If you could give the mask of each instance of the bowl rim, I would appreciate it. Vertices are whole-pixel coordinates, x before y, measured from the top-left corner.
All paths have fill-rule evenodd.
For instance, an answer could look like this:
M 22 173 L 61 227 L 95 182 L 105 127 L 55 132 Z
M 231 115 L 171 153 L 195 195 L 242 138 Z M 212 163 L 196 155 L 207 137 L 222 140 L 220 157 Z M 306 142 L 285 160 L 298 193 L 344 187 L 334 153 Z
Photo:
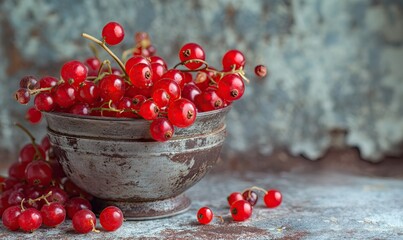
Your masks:
M 110 117 L 98 116 L 82 115 L 78 115 L 70 113 L 58 112 L 42 112 L 46 117 L 46 115 L 53 116 L 58 116 L 75 119 L 85 119 L 89 120 L 106 121 L 107 121 L 128 122 L 126 121 L 134 122 L 132 121 L 141 122 L 150 122 L 153 120 L 146 120 L 142 118 L 120 118 Z M 217 113 L 229 111 L 232 107 L 232 104 L 229 105 L 222 108 L 210 111 L 202 112 L 197 112 L 196 120 L 200 117 L 204 117 L 217 114 Z

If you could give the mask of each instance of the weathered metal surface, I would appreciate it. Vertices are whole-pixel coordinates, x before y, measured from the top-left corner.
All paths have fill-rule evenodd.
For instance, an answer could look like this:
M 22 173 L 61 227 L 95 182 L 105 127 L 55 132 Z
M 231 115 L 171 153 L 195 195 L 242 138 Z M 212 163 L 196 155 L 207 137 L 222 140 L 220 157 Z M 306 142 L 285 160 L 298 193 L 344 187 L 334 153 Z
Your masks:
M 52 113 L 45 114 L 48 124 L 48 134 L 54 147 L 54 151 L 66 174 L 74 183 L 97 198 L 100 206 L 113 202 L 121 207 L 128 219 L 164 216 L 183 211 L 190 203 L 188 199 L 178 196 L 201 179 L 216 163 L 226 136 L 225 117 L 231 107 L 198 115 L 196 122 L 188 129 L 178 129 L 171 140 L 162 143 L 152 140 L 149 134 L 149 121 L 128 119 L 124 120 L 119 120 L 104 118 L 78 117 L 73 115 Z
M 15 239 L 101 239 L 105 240 L 114 239 L 162 239 L 171 240 L 175 239 L 210 240 L 220 239 L 231 240 L 290 239 L 294 240 L 329 239 L 403 239 L 403 178 L 397 179 L 372 176 L 354 176 L 349 174 L 337 173 L 318 167 L 313 171 L 306 171 L 302 168 L 296 168 L 291 171 L 284 172 L 267 170 L 263 172 L 239 171 L 235 172 L 231 171 L 214 172 L 210 174 L 187 192 L 192 202 L 190 210 L 182 214 L 169 218 L 145 221 L 129 221 L 124 223 L 122 228 L 115 232 L 92 233 L 85 235 L 74 234 L 70 220 L 57 228 L 43 228 L 31 234 L 9 232 L 0 226 L 0 239 L 10 240 Z M 230 192 L 242 190 L 253 185 L 269 188 L 277 188 L 281 190 L 284 198 L 281 206 L 276 209 L 265 209 L 260 198 L 252 216 L 248 221 L 238 223 L 231 221 L 228 212 L 226 197 Z M 206 205 L 211 207 L 216 215 L 223 215 L 225 222 L 221 223 L 217 218 L 209 225 L 203 226 L 198 224 L 196 220 L 196 213 L 199 208 Z

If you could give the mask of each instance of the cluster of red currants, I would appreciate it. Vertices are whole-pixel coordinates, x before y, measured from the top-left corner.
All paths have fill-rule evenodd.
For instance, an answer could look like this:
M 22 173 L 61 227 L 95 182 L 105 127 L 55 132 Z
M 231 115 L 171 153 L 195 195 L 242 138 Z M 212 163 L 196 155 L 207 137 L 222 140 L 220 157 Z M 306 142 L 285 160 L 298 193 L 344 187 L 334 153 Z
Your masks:
M 77 60 L 69 61 L 62 66 L 60 73 L 61 79 L 50 77 L 44 77 L 38 80 L 30 76 L 24 77 L 20 82 L 20 86 L 15 95 L 18 102 L 25 104 L 29 102 L 31 95 L 35 95 L 34 104 L 36 111 L 32 110 L 28 117 L 33 122 L 38 120 L 38 111 L 52 111 L 82 115 L 133 118 L 141 118 L 151 121 L 150 130 L 151 136 L 158 141 L 167 141 L 173 136 L 175 127 L 184 128 L 191 126 L 195 121 L 197 113 L 215 110 L 226 107 L 243 96 L 245 89 L 244 80 L 248 81 L 244 74 L 245 60 L 243 53 L 237 50 L 230 50 L 225 53 L 222 59 L 222 71 L 209 66 L 205 60 L 205 53 L 202 47 L 195 43 L 186 43 L 179 51 L 179 58 L 181 62 L 169 70 L 164 59 L 156 55 L 156 51 L 147 33 L 136 33 L 135 38 L 135 47 L 124 52 L 121 59 L 125 59 L 128 54 L 132 56 L 123 63 L 107 46 L 121 43 L 125 35 L 123 27 L 115 22 L 110 22 L 104 26 L 101 40 L 84 33 L 82 36 L 101 46 L 117 63 L 121 69 L 112 68 L 109 60 L 101 61 L 96 57 L 91 57 L 83 63 Z M 255 73 L 262 77 L 266 75 L 267 70 L 262 64 L 255 68 Z M 188 68 L 179 70 L 180 65 Z
M 258 200 L 258 194 L 254 190 L 260 191 L 264 193 L 264 198 L 263 198 L 266 208 L 276 208 L 281 204 L 282 200 L 282 195 L 280 191 L 273 189 L 267 191 L 264 189 L 255 186 L 250 188 L 249 188 L 242 192 L 234 192 L 230 194 L 227 198 L 228 203 L 230 207 L 230 212 L 231 216 L 234 221 L 244 221 L 248 219 L 252 216 L 252 211 Z M 207 207 L 203 207 L 198 210 L 197 215 L 197 219 L 200 224 L 209 224 L 213 220 L 214 216 L 213 211 Z M 216 216 L 218 217 L 222 220 L 222 216 Z
M 78 233 L 86 233 L 91 231 L 95 231 L 96 222 L 96 218 L 92 210 L 91 201 L 93 197 L 79 188 L 74 183 L 67 179 L 61 167 L 54 156 L 53 151 L 48 138 L 44 137 L 40 144 L 35 143 L 35 139 L 29 131 L 24 127 L 18 124 L 31 138 L 32 143 L 26 145 L 20 150 L 19 159 L 8 170 L 8 178 L 0 177 L 0 214 L 4 226 L 11 231 L 16 231 L 20 229 L 26 232 L 32 232 L 44 225 L 48 227 L 56 227 L 65 221 L 66 216 L 72 219 L 73 227 Z M 118 207 L 111 206 L 104 209 L 101 213 L 99 219 L 103 228 L 108 231 L 113 231 L 117 229 L 122 225 L 123 219 L 123 213 Z

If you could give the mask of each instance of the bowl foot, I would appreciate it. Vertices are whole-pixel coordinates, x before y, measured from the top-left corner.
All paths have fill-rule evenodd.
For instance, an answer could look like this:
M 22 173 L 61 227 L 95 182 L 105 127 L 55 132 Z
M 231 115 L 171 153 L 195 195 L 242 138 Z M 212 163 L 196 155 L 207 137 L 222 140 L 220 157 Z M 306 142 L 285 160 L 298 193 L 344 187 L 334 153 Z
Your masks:
M 118 201 L 99 199 L 94 199 L 93 205 L 96 213 L 98 214 L 106 207 L 112 205 L 118 207 L 122 210 L 125 220 L 146 220 L 155 219 L 173 216 L 182 213 L 186 211 L 190 208 L 191 200 L 184 194 L 175 197 L 162 200 L 153 201 L 137 202 L 130 202 Z

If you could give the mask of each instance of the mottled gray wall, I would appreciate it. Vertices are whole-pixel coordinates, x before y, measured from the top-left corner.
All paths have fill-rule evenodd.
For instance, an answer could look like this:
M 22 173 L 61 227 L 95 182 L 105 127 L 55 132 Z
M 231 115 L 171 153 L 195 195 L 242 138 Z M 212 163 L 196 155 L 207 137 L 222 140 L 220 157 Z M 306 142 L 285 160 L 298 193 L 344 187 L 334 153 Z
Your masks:
M 318 158 L 331 144 L 331 132 L 347 132 L 346 140 L 349 146 L 357 146 L 364 158 L 375 161 L 388 152 L 398 150 L 403 137 L 403 86 L 403 1 L 338 0 L 262 1 L 89 1 L 72 0 L 65 1 L 2 0 L 0 4 L 0 105 L 0 148 L 14 153 L 24 137 L 12 127 L 12 123 L 23 118 L 25 108 L 12 100 L 12 93 L 17 87 L 19 78 L 28 73 L 38 75 L 48 74 L 57 75 L 62 62 L 72 58 L 84 59 L 84 54 L 90 54 L 85 40 L 80 37 L 82 31 L 98 36 L 104 24 L 111 20 L 120 22 L 126 29 L 125 47 L 129 47 L 132 42 L 131 34 L 137 31 L 146 31 L 150 33 L 160 55 L 167 58 L 171 66 L 177 62 L 176 52 L 182 44 L 188 41 L 195 41 L 203 45 L 208 54 L 207 59 L 214 65 L 219 64 L 222 55 L 227 49 L 238 48 L 246 53 L 248 72 L 252 81 L 243 99 L 235 105 L 228 120 L 229 134 L 225 150 L 228 155 L 239 151 L 256 150 L 263 154 L 269 154 L 274 148 L 284 147 L 294 154 L 302 154 L 312 159 Z M 259 81 L 252 75 L 252 67 L 259 63 L 269 66 L 271 73 L 269 80 Z M 46 130 L 43 124 L 33 129 L 38 135 Z

